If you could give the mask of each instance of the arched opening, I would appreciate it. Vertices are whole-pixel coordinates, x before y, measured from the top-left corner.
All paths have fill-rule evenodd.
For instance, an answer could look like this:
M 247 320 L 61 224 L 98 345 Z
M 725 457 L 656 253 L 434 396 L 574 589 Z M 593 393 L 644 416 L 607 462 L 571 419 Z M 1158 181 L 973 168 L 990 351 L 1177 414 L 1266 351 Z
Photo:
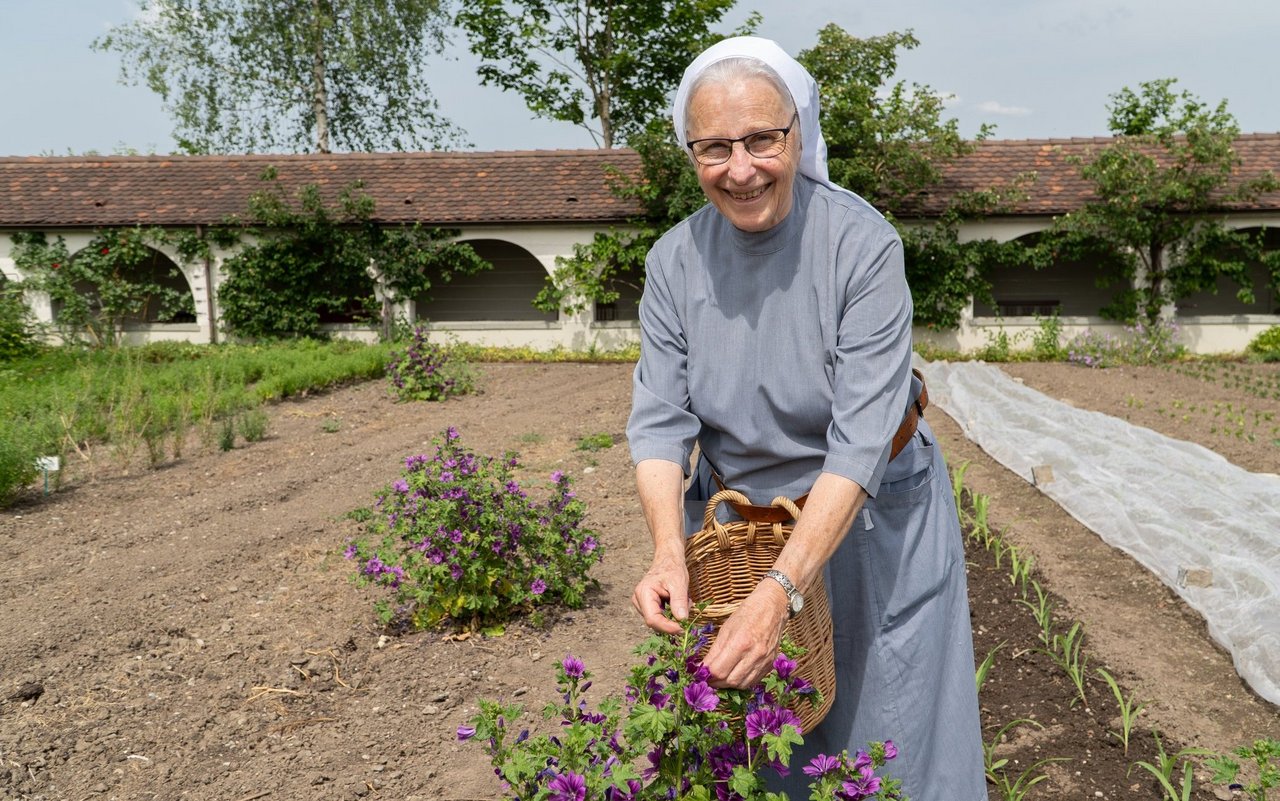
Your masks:
M 1093 317 L 1099 315 L 1102 308 L 1110 303 L 1121 287 L 1106 282 L 1115 274 L 1105 266 L 1105 254 L 1101 251 L 1072 258 L 1061 258 L 1040 269 L 1027 265 L 993 267 L 988 273 L 994 304 L 975 299 L 974 317 L 1007 317 L 1030 316 Z M 1036 244 L 1042 234 L 1034 233 L 1018 238 L 1030 245 Z
M 451 281 L 435 281 L 427 295 L 414 297 L 416 318 L 434 323 L 494 321 L 554 322 L 559 318 L 555 312 L 543 312 L 531 304 L 545 282 L 548 273 L 537 258 L 520 246 L 502 240 L 467 240 L 478 255 L 493 265 L 492 270 L 482 270 L 472 275 L 454 275 Z
M 78 279 L 72 285 L 76 294 L 87 300 L 91 313 L 111 318 L 125 329 L 159 324 L 196 322 L 196 311 L 192 289 L 184 273 L 172 259 L 154 248 L 145 247 L 143 257 L 114 262 L 111 273 L 98 280 Z M 60 320 L 67 301 L 56 297 L 51 299 L 52 318 L 56 322 Z M 110 300 L 104 301 L 103 289 L 108 290 Z M 73 260 L 79 257 L 86 249 L 72 256 Z
M 1219 275 L 1213 288 L 1189 295 L 1176 301 L 1176 317 L 1189 317 L 1221 315 L 1229 316 L 1255 314 L 1262 315 L 1280 314 L 1280 295 L 1271 284 L 1269 271 L 1265 265 L 1258 261 L 1252 261 L 1247 264 L 1247 272 L 1254 299 L 1253 303 L 1246 303 L 1238 297 L 1239 286 L 1235 281 Z M 1241 229 L 1250 235 L 1263 234 L 1265 248 L 1270 251 L 1280 250 L 1280 229 L 1274 228 L 1260 229 Z

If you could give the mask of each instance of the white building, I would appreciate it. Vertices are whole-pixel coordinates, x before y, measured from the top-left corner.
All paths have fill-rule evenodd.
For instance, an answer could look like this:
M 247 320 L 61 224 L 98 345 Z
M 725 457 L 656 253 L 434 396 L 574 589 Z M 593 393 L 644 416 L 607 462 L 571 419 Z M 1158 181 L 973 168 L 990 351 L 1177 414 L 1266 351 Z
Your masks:
M 636 289 L 626 288 L 619 302 L 575 315 L 542 313 L 530 304 L 558 261 L 599 232 L 624 225 L 637 208 L 609 191 L 611 170 L 635 176 L 641 161 L 631 150 L 296 155 L 0 158 L 0 272 L 7 281 L 23 281 L 9 248 L 14 231 L 39 231 L 64 238 L 73 255 L 101 228 L 138 225 L 177 229 L 207 228 L 244 213 L 265 169 L 273 168 L 286 191 L 314 183 L 329 200 L 356 180 L 376 203 L 375 220 L 389 224 L 414 223 L 458 230 L 495 269 L 434 286 L 430 298 L 411 301 L 400 312 L 464 340 L 486 344 L 609 348 L 637 338 Z M 956 193 L 1007 184 L 1020 174 L 1035 173 L 1025 200 L 999 215 L 963 225 L 962 239 L 990 238 L 1000 241 L 1033 236 L 1088 199 L 1090 190 L 1068 158 L 1109 143 L 1106 139 L 988 141 L 949 169 L 940 187 L 894 214 L 912 224 L 928 224 Z M 917 331 L 917 338 L 964 351 L 983 346 L 997 327 L 1011 336 L 1038 327 L 1037 315 L 1058 314 L 1068 335 L 1087 329 L 1119 329 L 1097 314 L 1110 295 L 1096 286 L 1096 265 L 1063 262 L 1042 270 L 1002 270 L 991 276 L 996 304 L 970 304 L 955 331 Z M 1186 299 L 1169 311 L 1179 322 L 1183 343 L 1198 352 L 1238 351 L 1261 330 L 1280 323 L 1280 293 L 1261 265 L 1253 265 L 1255 304 L 1240 303 L 1232 287 Z M 170 248 L 159 246 L 155 261 L 178 266 L 195 308 L 189 320 L 164 323 L 139 318 L 127 327 L 129 340 L 172 339 L 208 342 L 220 339 L 218 293 L 228 252 L 214 251 L 210 259 L 187 264 Z M 1280 134 L 1243 135 L 1236 144 L 1245 175 L 1280 169 Z M 1280 192 L 1249 206 L 1222 210 L 1229 226 L 1251 230 L 1280 224 Z M 46 299 L 30 298 L 38 317 L 48 323 L 57 314 Z M 335 324 L 344 335 L 369 336 L 370 329 Z M 1280 248 L 1280 235 L 1267 228 L 1268 243 Z

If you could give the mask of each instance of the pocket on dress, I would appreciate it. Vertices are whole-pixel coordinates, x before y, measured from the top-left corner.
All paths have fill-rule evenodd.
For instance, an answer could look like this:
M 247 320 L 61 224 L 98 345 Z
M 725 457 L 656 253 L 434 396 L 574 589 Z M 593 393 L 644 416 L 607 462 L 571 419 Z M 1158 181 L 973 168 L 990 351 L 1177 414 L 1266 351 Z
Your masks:
M 957 558 L 946 521 L 949 510 L 939 495 L 938 477 L 934 459 L 935 445 L 917 440 L 910 452 L 904 451 L 902 465 L 891 464 L 875 498 L 867 501 L 855 522 L 855 534 L 866 548 L 872 587 L 882 629 L 905 626 L 921 608 L 943 591 Z

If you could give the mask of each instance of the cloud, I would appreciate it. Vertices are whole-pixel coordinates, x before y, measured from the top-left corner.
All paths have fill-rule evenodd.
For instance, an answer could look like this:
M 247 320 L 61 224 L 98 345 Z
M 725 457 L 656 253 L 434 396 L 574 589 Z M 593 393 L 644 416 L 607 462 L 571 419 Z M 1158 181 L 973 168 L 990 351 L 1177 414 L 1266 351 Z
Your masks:
M 986 113 L 1003 116 L 1012 116 L 1016 117 L 1027 116 L 1032 113 L 1031 109 L 1019 106 L 1007 106 L 992 100 L 980 102 L 977 106 L 978 110 Z

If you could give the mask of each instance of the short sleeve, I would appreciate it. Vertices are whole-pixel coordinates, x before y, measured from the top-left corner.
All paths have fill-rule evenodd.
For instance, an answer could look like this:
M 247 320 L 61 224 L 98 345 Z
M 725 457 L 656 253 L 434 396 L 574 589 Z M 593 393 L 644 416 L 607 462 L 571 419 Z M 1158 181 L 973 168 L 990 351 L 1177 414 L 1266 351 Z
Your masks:
M 632 408 L 627 427 L 627 435 L 633 461 L 637 463 L 646 459 L 662 459 L 680 464 L 687 477 L 693 448 L 701 427 L 699 420 L 691 411 L 688 377 L 688 344 L 680 317 L 678 304 L 669 279 L 655 254 L 651 252 L 646 261 L 646 280 L 639 309 L 641 332 L 641 355 L 634 372 Z
M 857 263 L 836 265 L 836 294 L 844 301 L 835 309 L 839 315 L 835 352 L 832 420 L 827 433 L 828 452 L 822 470 L 846 477 L 862 486 L 873 497 L 877 494 L 890 454 L 892 437 L 899 427 L 909 402 L 911 351 L 912 300 L 906 281 L 901 240 L 887 223 L 880 224 L 878 237 L 862 239 L 868 245 L 850 247 L 848 253 L 837 252 L 835 259 L 850 259 Z

